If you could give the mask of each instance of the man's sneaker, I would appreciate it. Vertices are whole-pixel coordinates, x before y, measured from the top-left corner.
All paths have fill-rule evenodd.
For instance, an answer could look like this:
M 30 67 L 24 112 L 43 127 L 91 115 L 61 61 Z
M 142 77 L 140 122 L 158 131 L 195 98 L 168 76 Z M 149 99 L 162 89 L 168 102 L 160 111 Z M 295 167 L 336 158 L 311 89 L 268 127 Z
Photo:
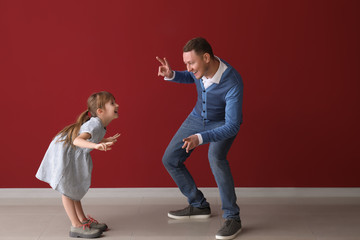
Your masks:
M 234 239 L 239 232 L 240 234 L 241 228 L 242 230 L 241 222 L 234 219 L 226 219 L 221 229 L 217 232 L 216 237 L 216 239 L 226 239 L 226 240 L 230 239 Z
M 168 214 L 168 217 L 174 219 L 205 219 L 210 217 L 211 215 L 211 211 L 210 207 L 202 208 L 192 207 L 194 206 L 189 205 L 189 206 L 183 209 L 174 211 L 170 211 Z
M 82 222 L 82 224 L 89 224 L 90 228 L 96 229 L 100 229 L 101 231 L 105 231 L 109 228 L 108 227 L 105 223 L 100 223 L 96 220 L 90 216 L 88 214 L 87 218 L 88 217 L 86 221 Z
M 90 228 L 90 224 L 85 224 L 81 227 L 73 227 L 72 225 L 69 234 L 70 237 L 76 238 L 80 237 L 81 238 L 96 238 L 101 236 L 102 232 L 101 230 L 97 229 Z

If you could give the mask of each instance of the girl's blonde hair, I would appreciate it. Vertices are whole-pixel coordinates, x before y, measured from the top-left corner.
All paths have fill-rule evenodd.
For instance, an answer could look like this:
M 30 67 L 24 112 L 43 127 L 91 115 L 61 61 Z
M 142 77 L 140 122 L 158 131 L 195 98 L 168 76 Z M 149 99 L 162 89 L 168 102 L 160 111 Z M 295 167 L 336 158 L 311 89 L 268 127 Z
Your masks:
M 92 117 L 96 117 L 97 115 L 97 109 L 104 109 L 106 103 L 110 101 L 115 101 L 115 100 L 114 96 L 110 93 L 105 91 L 101 91 L 103 92 L 94 93 L 88 98 L 87 102 L 87 106 L 88 106 L 87 110 L 80 114 L 80 116 L 78 117 L 76 122 L 72 124 L 67 126 L 58 133 L 57 133 L 55 137 L 59 135 L 59 142 L 65 142 L 65 144 L 69 145 L 74 146 L 73 143 L 74 140 L 78 135 L 81 125 L 86 122 Z M 90 117 L 89 115 L 90 112 Z

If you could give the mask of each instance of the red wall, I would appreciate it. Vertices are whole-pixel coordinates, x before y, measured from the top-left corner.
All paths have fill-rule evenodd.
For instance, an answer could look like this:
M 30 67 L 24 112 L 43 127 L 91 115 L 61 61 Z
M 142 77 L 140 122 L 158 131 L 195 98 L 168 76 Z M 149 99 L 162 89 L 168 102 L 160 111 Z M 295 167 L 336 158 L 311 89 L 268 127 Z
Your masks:
M 195 86 L 167 83 L 157 76 L 158 63 L 154 56 L 167 57 L 174 69 L 185 70 L 182 60 L 182 48 L 186 41 L 197 36 L 204 36 L 212 44 L 215 54 L 231 63 L 244 78 L 244 123 L 228 156 L 236 185 L 240 187 L 359 187 L 360 150 L 359 146 L 360 122 L 359 100 L 360 75 L 359 2 L 355 0 L 261 1 L 171 1 L 167 0 L 137 1 L 24 1 L 1 0 L 0 5 L 0 64 L 1 94 L 1 150 L 0 187 L 49 187 L 33 177 L 54 134 L 71 122 L 85 109 L 87 96 L 96 91 L 107 90 L 114 94 L 120 106 L 120 118 L 107 127 L 109 135 L 120 131 L 122 137 L 110 153 L 94 152 L 93 187 L 175 187 L 161 162 L 162 155 L 170 139 L 195 104 Z M 201 146 L 186 163 L 199 186 L 216 186 L 207 161 L 207 146 Z

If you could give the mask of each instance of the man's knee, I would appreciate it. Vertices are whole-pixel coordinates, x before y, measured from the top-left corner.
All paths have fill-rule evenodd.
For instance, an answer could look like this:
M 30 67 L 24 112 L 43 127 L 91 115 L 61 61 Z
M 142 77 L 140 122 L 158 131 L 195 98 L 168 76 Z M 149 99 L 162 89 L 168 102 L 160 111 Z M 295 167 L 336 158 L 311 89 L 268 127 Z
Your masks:
M 162 160 L 162 162 L 165 168 L 169 170 L 170 169 L 176 168 L 178 165 L 179 161 L 178 158 L 180 157 L 176 155 L 174 151 L 169 151 L 169 149 L 167 149 L 164 154 Z
M 210 163 L 214 163 L 224 160 L 226 160 L 226 154 L 223 154 L 225 153 L 219 151 L 215 151 L 209 150 L 208 155 L 208 156 Z
M 210 166 L 213 171 L 216 171 L 224 168 L 225 166 L 228 167 L 228 162 L 226 158 L 226 154 L 224 154 L 220 152 L 211 152 L 209 151 L 208 155 Z
M 171 161 L 171 157 L 170 155 L 166 150 L 162 158 L 162 162 L 165 168 L 168 169 L 172 167 L 171 164 L 172 166 Z
M 166 169 L 172 169 L 180 167 L 184 164 L 183 163 L 189 155 L 183 149 L 179 149 L 175 150 L 171 148 L 170 149 L 168 148 L 165 152 L 162 159 L 162 162 Z

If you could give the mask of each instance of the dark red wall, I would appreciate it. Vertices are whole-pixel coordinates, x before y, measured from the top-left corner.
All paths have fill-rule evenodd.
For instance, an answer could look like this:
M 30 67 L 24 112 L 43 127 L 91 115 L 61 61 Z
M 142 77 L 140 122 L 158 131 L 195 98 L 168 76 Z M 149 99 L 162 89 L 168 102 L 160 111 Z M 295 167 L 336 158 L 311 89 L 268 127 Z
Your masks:
M 182 85 L 164 82 L 157 74 L 158 64 L 154 56 L 167 57 L 173 69 L 185 70 L 182 60 L 182 47 L 191 37 L 204 36 L 212 45 L 216 55 L 226 60 L 240 72 L 244 81 L 244 123 L 228 156 L 236 185 L 240 187 L 359 187 L 360 150 L 359 146 L 360 126 L 359 96 L 360 78 L 359 0 L 318 0 L 290 1 L 286 0 L 250 1 L 171 1 L 167 0 L 137 1 L 24 1 L 0 0 L 0 13 L 1 143 L 0 187 L 49 187 L 35 178 L 35 173 L 54 134 L 71 122 L 85 109 L 87 96 L 96 91 L 107 90 L 114 94 L 120 106 L 120 117 L 108 127 L 108 134 L 122 133 L 121 138 L 111 152 L 94 152 L 93 187 L 175 187 L 161 163 L 162 154 L 174 133 L 195 104 L 195 88 L 191 85 Z M 207 146 L 201 146 L 186 163 L 199 186 L 211 187 L 215 185 L 207 160 Z

